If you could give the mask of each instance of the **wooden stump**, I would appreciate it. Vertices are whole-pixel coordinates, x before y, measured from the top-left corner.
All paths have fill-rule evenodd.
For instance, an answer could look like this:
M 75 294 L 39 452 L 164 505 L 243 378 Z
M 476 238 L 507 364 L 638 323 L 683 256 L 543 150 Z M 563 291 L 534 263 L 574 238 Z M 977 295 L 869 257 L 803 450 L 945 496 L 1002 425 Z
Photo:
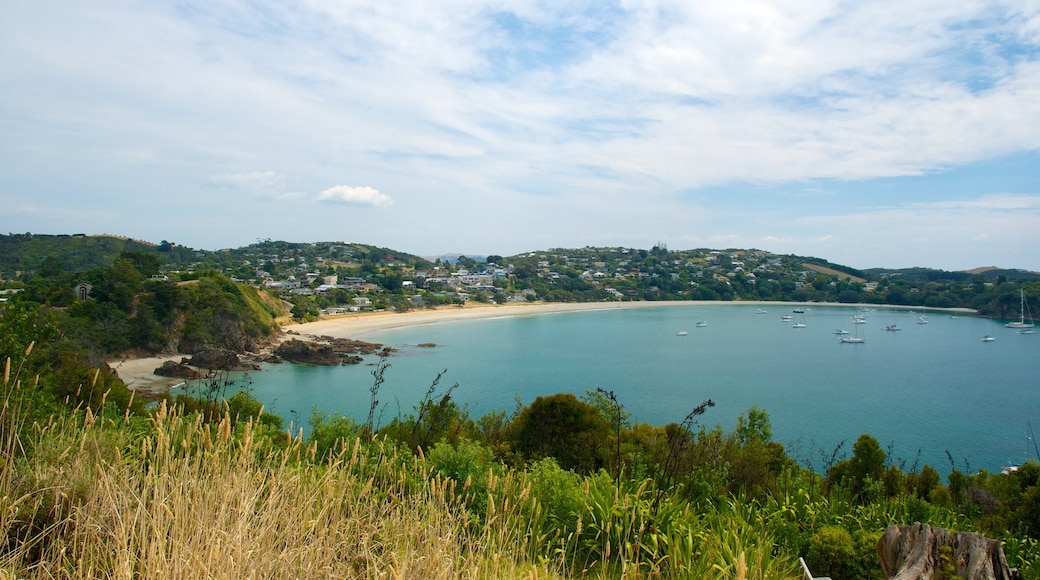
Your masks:
M 944 556 L 956 567 L 956 576 L 965 580 L 1013 580 L 1012 575 L 999 542 L 976 533 L 955 532 L 918 523 L 912 526 L 889 526 L 879 540 L 877 549 L 884 575 L 891 580 L 952 580 L 943 571 L 943 547 L 949 547 Z

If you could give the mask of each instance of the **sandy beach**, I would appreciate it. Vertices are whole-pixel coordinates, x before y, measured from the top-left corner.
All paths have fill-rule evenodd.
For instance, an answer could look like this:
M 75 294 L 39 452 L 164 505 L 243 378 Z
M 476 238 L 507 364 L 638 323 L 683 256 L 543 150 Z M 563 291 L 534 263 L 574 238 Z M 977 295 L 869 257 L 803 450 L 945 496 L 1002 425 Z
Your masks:
M 324 336 L 365 340 L 367 336 L 376 331 L 453 321 L 608 309 L 686 306 L 708 306 L 724 304 L 761 305 L 791 305 L 824 306 L 833 304 L 759 301 L 728 302 L 716 301 L 645 301 L 641 302 L 559 303 L 469 304 L 463 307 L 449 306 L 404 312 L 364 312 L 331 317 L 311 322 L 283 326 L 280 341 L 299 336 L 304 338 Z M 158 376 L 152 372 L 168 360 L 178 361 L 186 355 L 175 355 L 108 361 L 110 365 L 130 389 L 153 394 L 167 390 L 183 380 Z M 915 308 L 886 305 L 863 304 L 872 308 Z M 975 312 L 969 309 L 937 309 L 969 313 Z M 858 306 L 847 304 L 841 306 Z

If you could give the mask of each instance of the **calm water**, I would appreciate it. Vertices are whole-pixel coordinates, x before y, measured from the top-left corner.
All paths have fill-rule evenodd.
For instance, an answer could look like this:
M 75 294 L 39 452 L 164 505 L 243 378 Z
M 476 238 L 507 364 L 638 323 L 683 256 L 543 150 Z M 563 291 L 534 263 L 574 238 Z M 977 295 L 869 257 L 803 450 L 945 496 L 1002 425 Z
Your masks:
M 491 410 L 514 410 L 516 395 L 526 404 L 541 395 L 601 388 L 614 391 L 634 420 L 659 425 L 681 421 L 690 409 L 709 398 L 717 404 L 702 417 L 702 424 L 732 429 L 739 414 L 756 404 L 771 414 L 775 440 L 785 444 L 791 453 L 811 458 L 820 470 L 820 450 L 829 451 L 843 439 L 848 452 L 860 433 L 870 433 L 910 466 L 921 449 L 921 461 L 948 472 L 947 449 L 960 468 L 998 470 L 1002 465 L 1025 460 L 1029 422 L 1040 433 L 1040 335 L 1023 335 L 987 319 L 929 311 L 926 324 L 916 324 L 918 314 L 881 308 L 868 312 L 866 324 L 852 325 L 855 308 L 810 306 L 805 314 L 793 314 L 791 306 L 765 305 L 760 315 L 752 305 L 707 305 L 625 309 L 535 315 L 419 326 L 355 336 L 400 348 L 379 394 L 381 424 L 412 411 L 439 370 L 447 369 L 440 389 L 459 383 L 453 397 L 477 417 Z M 273 412 L 304 426 L 312 408 L 349 415 L 363 423 L 368 416 L 372 365 L 335 368 L 272 364 L 252 375 L 254 394 Z M 859 333 L 865 344 L 840 344 L 834 332 L 838 328 Z M 421 342 L 437 343 L 436 349 L 417 348 Z M 981 342 L 984 334 L 996 335 L 995 342 Z M 889 324 L 897 324 L 902 331 L 885 332 Z M 783 314 L 792 314 L 794 321 L 780 321 Z M 804 317 L 805 328 L 791 328 Z

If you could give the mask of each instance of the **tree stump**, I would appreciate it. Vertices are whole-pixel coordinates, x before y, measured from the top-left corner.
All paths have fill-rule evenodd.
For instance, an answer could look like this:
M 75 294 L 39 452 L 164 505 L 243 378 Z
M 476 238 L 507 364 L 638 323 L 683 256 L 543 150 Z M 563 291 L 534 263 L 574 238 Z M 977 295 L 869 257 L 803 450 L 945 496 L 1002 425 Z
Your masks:
M 999 542 L 976 533 L 956 532 L 918 523 L 911 526 L 888 526 L 878 543 L 877 550 L 884 575 L 891 580 L 952 580 L 949 570 L 954 566 L 956 577 L 966 580 L 1013 580 L 1012 574 Z

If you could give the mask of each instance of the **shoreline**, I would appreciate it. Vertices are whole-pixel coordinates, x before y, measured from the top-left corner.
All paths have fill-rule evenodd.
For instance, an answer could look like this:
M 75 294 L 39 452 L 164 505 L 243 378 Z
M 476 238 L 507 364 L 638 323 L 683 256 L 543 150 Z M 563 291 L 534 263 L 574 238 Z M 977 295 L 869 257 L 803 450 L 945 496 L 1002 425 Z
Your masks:
M 403 312 L 386 311 L 346 314 L 309 322 L 281 326 L 281 335 L 276 339 L 278 343 L 297 336 L 314 338 L 320 336 L 359 339 L 380 331 L 448 322 L 501 318 L 517 316 L 605 310 L 622 308 L 685 307 L 730 305 L 765 306 L 835 306 L 975 314 L 976 310 L 965 308 L 940 308 L 870 304 L 850 304 L 823 302 L 736 301 L 625 301 L 621 302 L 549 303 L 476 304 L 463 306 L 449 306 Z M 153 374 L 154 370 L 170 359 L 176 361 L 187 355 L 173 354 L 153 357 L 131 358 L 109 361 L 109 365 L 131 390 L 150 395 L 161 394 L 182 383 L 183 379 L 164 377 Z

